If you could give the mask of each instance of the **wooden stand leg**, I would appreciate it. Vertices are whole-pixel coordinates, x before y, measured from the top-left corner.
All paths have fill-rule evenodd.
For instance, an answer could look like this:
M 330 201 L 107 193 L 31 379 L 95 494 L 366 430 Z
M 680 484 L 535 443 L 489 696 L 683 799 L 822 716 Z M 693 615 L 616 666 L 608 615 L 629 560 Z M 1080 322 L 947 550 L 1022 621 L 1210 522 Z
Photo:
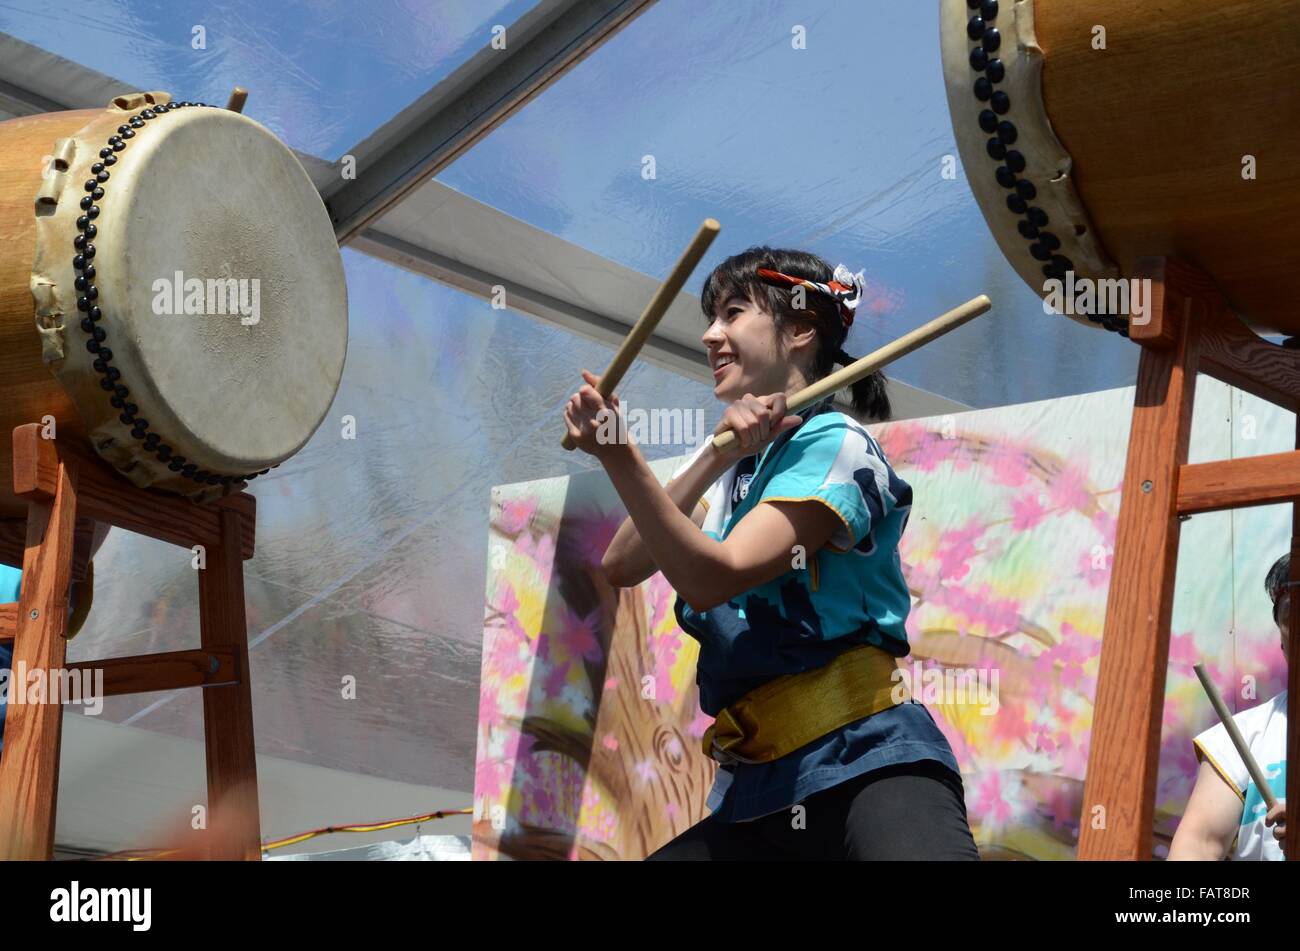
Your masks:
M 52 858 L 61 742 L 62 696 L 50 696 L 50 672 L 59 672 L 65 664 L 68 599 L 74 541 L 77 489 L 74 471 L 61 463 L 57 469 L 53 501 L 29 501 L 22 588 L 17 616 L 9 701 L 6 713 L 4 750 L 0 760 L 0 860 Z M 40 703 L 14 702 L 20 692 L 24 701 L 32 696 L 26 680 L 29 674 L 38 673 L 46 689 Z
M 1170 286 L 1158 287 L 1151 307 L 1163 324 L 1164 345 L 1142 347 L 1106 615 L 1080 831 L 1079 859 L 1150 859 L 1153 841 L 1153 820 L 1179 531 L 1177 504 L 1177 468 L 1187 462 L 1196 375 L 1197 325 L 1189 316 L 1196 301 Z
M 260 833 L 242 561 L 253 556 L 257 500 L 242 492 L 200 506 L 184 498 L 135 488 L 80 444 L 63 445 L 43 437 L 40 425 L 28 424 L 13 430 L 14 494 L 28 501 L 20 603 L 0 606 L 0 637 L 13 636 L 15 671 L 60 671 L 65 667 L 69 586 L 78 563 L 76 516 L 88 526 L 83 557 L 88 559 L 96 521 L 187 549 L 203 546 L 206 566 L 199 574 L 202 649 L 70 664 L 70 671 L 102 670 L 105 696 L 199 687 L 203 689 L 209 804 L 209 858 L 260 859 Z M 52 858 L 61 733 L 61 703 L 9 703 L 0 763 L 0 859 Z M 15 539 L 12 525 L 0 519 L 0 549 L 12 560 Z
M 260 859 L 260 825 L 256 770 L 239 518 L 233 511 L 224 511 L 221 523 L 221 544 L 206 551 L 206 566 L 200 573 L 201 646 L 204 650 L 231 653 L 235 660 L 237 683 L 204 688 L 203 694 L 210 823 L 213 859 Z

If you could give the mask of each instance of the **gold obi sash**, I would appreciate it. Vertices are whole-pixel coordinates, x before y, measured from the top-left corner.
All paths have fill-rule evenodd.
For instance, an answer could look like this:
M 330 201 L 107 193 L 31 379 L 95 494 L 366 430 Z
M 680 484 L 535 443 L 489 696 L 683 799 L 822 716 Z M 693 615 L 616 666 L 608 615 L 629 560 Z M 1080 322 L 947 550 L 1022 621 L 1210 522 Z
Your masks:
M 721 711 L 702 739 L 704 752 L 721 764 L 771 762 L 843 726 L 906 701 L 910 697 L 905 684 L 892 674 L 898 668 L 895 657 L 874 645 L 863 645 L 846 650 L 825 666 L 801 673 L 781 676 L 753 690 Z

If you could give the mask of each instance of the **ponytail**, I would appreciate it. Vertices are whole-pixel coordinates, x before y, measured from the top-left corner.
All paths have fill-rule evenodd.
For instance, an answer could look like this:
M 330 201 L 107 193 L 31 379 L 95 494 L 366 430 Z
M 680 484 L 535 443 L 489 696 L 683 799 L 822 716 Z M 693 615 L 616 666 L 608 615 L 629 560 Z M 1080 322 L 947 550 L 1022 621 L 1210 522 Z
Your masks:
M 882 371 L 878 370 L 851 385 L 853 410 L 873 421 L 885 421 L 892 417 L 892 409 L 886 387 L 888 379 Z M 850 356 L 842 349 L 838 349 L 835 356 L 835 363 L 847 366 L 855 362 L 856 358 Z

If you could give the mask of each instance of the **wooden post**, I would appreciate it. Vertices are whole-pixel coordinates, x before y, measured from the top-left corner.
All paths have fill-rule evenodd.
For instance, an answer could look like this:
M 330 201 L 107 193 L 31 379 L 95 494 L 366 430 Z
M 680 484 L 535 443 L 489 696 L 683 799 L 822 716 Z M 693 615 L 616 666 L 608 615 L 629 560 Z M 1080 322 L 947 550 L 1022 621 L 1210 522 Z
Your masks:
M 1263 341 L 1237 319 L 1213 281 L 1201 270 L 1175 259 L 1149 258 L 1138 261 L 1138 276 L 1152 279 L 1151 320 L 1145 325 L 1130 324 L 1130 337 L 1142 347 L 1105 624 L 1078 852 L 1079 859 L 1150 859 L 1152 830 L 1179 532 L 1179 514 L 1292 502 L 1292 578 L 1300 577 L 1300 425 L 1300 352 Z M 1196 376 L 1206 374 L 1297 414 L 1296 453 L 1187 465 Z M 1293 763 L 1300 754 L 1300 662 L 1289 648 L 1287 758 Z M 1300 784 L 1300 770 L 1288 769 L 1286 854 L 1300 859 L 1300 832 L 1296 815 Z M 1292 600 L 1289 628 L 1300 626 L 1300 600 Z
M 226 510 L 221 520 L 221 544 L 206 551 L 206 566 L 199 574 L 202 649 L 233 654 L 237 681 L 232 685 L 204 687 L 203 696 L 210 828 L 213 834 L 212 859 L 260 859 L 260 828 L 246 626 L 239 521 L 236 513 Z
M 1130 336 L 1142 345 L 1107 607 L 1080 828 L 1079 859 L 1138 859 L 1151 857 L 1157 772 L 1180 523 L 1177 510 L 1177 469 L 1187 461 L 1198 355 L 1197 324 L 1209 310 L 1203 296 L 1209 281 L 1176 261 L 1146 261 L 1139 276 L 1152 278 L 1150 324 L 1130 327 Z
M 52 698 L 43 691 L 37 703 L 15 701 L 33 699 L 24 680 L 37 673 L 47 689 L 65 663 L 68 590 L 70 585 L 78 484 L 72 470 L 61 462 L 57 467 L 53 500 L 28 502 L 27 543 L 23 561 L 23 581 L 17 615 L 9 698 L 4 729 L 4 747 L 0 762 L 0 860 L 52 859 L 61 739 L 62 697 Z

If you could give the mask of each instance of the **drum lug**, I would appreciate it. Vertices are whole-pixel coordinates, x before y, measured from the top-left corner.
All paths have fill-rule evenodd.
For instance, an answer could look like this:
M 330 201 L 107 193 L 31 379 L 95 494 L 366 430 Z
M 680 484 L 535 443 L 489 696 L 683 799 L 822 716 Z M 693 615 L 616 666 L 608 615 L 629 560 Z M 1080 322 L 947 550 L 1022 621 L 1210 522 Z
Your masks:
M 59 197 L 63 189 L 66 176 L 75 155 L 76 143 L 74 138 L 64 138 L 56 142 L 50 165 L 46 168 L 40 188 L 36 197 L 36 215 L 47 216 L 53 214 L 57 208 Z
M 139 92 L 116 97 L 110 102 L 108 108 L 124 112 L 133 112 L 140 109 L 148 108 L 154 105 L 170 103 L 172 99 L 171 94 L 164 91 L 153 91 Z
M 66 357 L 63 315 L 59 307 L 55 286 L 48 280 L 33 273 L 30 284 L 35 306 L 36 328 L 40 336 L 42 351 L 42 360 L 46 365 L 57 364 Z

